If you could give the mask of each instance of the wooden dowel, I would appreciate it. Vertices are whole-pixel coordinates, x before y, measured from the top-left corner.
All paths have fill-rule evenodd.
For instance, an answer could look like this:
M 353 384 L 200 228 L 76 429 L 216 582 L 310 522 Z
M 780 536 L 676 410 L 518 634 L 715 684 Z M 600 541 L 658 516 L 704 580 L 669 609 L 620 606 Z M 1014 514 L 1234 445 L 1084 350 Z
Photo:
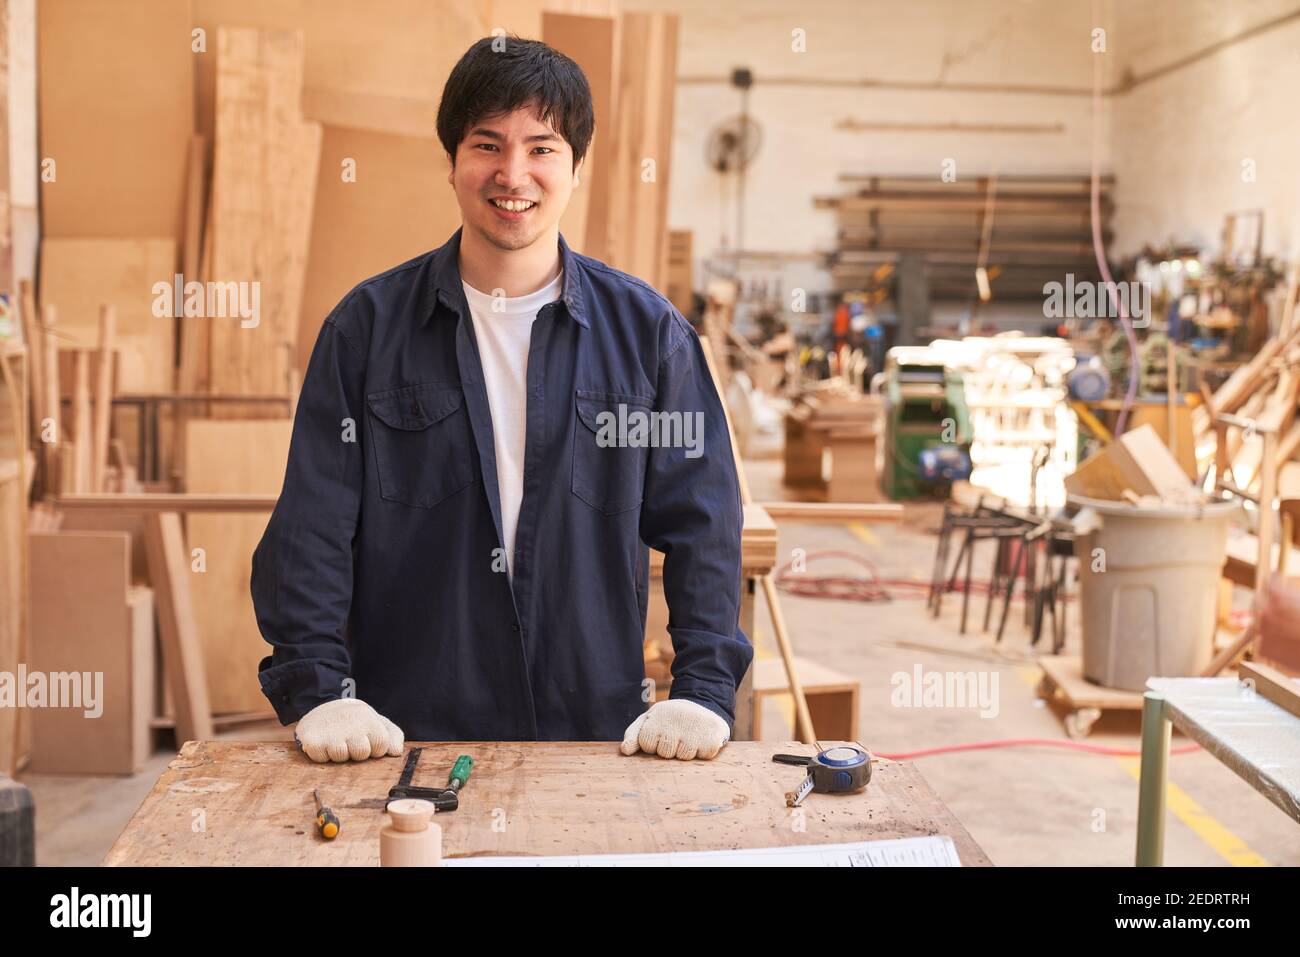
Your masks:
M 99 358 L 95 394 L 91 489 L 95 491 L 104 491 L 108 459 L 108 448 L 111 423 L 113 383 L 113 358 L 116 318 L 115 308 L 110 304 L 101 305 L 99 332 Z
M 58 480 L 60 461 L 59 447 L 65 438 L 62 433 L 60 377 L 59 372 L 59 350 L 57 340 L 53 335 L 58 312 L 53 305 L 46 305 L 43 310 L 43 338 L 44 342 L 43 357 L 45 364 L 44 384 L 46 391 L 43 413 L 50 423 L 48 435 L 42 420 L 41 439 L 45 473 L 45 487 L 51 492 L 62 487 L 70 487 L 67 478 Z
M 92 418 L 89 379 L 89 352 L 85 349 L 77 349 L 74 354 L 74 377 L 73 420 L 74 462 L 73 489 L 78 492 L 91 491 Z

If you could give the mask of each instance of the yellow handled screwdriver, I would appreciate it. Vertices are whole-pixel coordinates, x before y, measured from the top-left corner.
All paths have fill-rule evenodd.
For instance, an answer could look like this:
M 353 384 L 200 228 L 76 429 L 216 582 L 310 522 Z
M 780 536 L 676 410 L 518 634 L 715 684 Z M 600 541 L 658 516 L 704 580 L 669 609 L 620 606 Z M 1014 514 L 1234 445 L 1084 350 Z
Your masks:
M 316 826 L 321 836 L 328 840 L 333 840 L 338 834 L 341 828 L 340 820 L 330 807 L 324 806 L 318 790 L 314 790 L 313 793 L 317 807 L 317 815 L 315 821 Z

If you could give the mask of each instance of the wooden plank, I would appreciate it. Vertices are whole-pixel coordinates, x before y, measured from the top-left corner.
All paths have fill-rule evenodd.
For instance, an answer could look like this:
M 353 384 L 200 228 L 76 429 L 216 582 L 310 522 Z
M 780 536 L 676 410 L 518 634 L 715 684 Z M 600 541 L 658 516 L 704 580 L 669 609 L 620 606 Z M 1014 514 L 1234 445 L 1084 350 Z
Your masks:
M 608 254 L 608 192 L 612 172 L 615 71 L 617 64 L 617 24 L 613 17 L 575 15 L 543 11 L 541 19 L 541 38 L 550 46 L 574 60 L 586 75 L 591 92 L 596 131 L 579 174 L 579 183 L 561 220 L 560 229 L 571 249 L 604 261 Z
M 1215 392 L 1213 398 L 1213 406 L 1217 413 L 1231 413 L 1237 411 L 1244 402 L 1250 397 L 1263 379 L 1267 376 L 1270 365 L 1288 343 L 1296 338 L 1294 332 L 1287 342 L 1278 337 L 1270 338 L 1250 361 L 1237 369 Z
M 190 587 L 190 556 L 186 549 L 179 516 L 173 512 L 152 512 L 145 519 L 146 541 L 151 581 L 154 590 L 164 667 L 173 702 L 178 743 L 209 738 L 213 735 L 212 715 L 209 704 L 202 656 Z
M 667 255 L 667 220 L 677 54 L 678 16 L 668 13 L 627 13 L 622 15 L 614 134 L 617 140 L 610 184 L 609 263 L 658 288 Z
M 1094 499 L 1118 501 L 1122 500 L 1124 491 L 1131 488 L 1129 481 L 1112 456 L 1108 452 L 1109 446 L 1090 456 L 1081 463 L 1072 474 L 1065 476 L 1063 485 L 1070 494 Z
M 201 494 L 179 493 L 104 493 L 64 494 L 57 497 L 54 503 L 59 510 L 80 510 L 118 512 L 127 514 L 210 512 L 241 513 L 268 513 L 274 509 L 279 492 L 275 494 Z
M 74 450 L 72 489 L 79 492 L 94 491 L 91 487 L 91 458 L 92 436 L 91 405 L 89 381 L 89 351 L 78 349 L 75 353 L 75 385 L 74 389 L 72 430 L 75 443 Z
M 1195 481 L 1197 474 L 1194 433 L 1192 421 L 1193 408 L 1186 404 L 1176 406 L 1174 414 L 1174 441 L 1170 441 L 1169 421 L 1170 417 L 1167 409 L 1152 403 L 1140 403 L 1132 407 L 1127 429 L 1131 431 L 1144 425 L 1151 425 L 1161 442 L 1169 448 L 1181 467 L 1189 482 Z
M 39 773 L 130 774 L 141 770 L 150 750 L 150 721 L 153 710 L 153 608 L 150 590 L 130 586 L 130 536 L 121 532 L 30 532 L 31 590 L 33 650 L 28 670 L 45 674 L 52 690 L 57 672 L 77 676 L 77 707 L 45 707 L 32 710 L 32 749 L 29 770 Z
M 305 38 L 303 113 L 326 125 L 434 138 L 433 118 L 444 82 L 453 65 L 474 41 L 488 34 L 495 25 L 517 32 L 501 18 L 495 4 L 467 4 L 458 0 L 371 0 L 363 5 L 350 0 L 193 0 L 194 23 L 207 31 L 212 50 L 221 25 L 284 31 L 302 30 Z M 197 130 L 210 137 L 214 130 L 215 70 L 210 58 L 196 57 Z M 541 17 L 535 0 L 528 0 L 534 20 Z
M 664 294 L 683 316 L 689 316 L 693 310 L 694 283 L 693 278 L 693 233 L 689 230 L 669 230 L 668 235 L 668 251 L 666 264 L 667 268 L 664 280 Z
M 31 385 L 31 431 L 34 436 L 40 437 L 47 393 L 45 387 L 45 365 L 44 352 L 46 345 L 45 336 L 36 308 L 34 291 L 30 280 L 25 279 L 20 282 L 18 301 L 18 309 L 24 340 L 28 353 L 28 366 Z
M 181 239 L 185 185 L 186 149 L 193 127 L 193 62 L 190 3 L 173 0 L 43 0 L 37 5 L 38 83 L 41 157 L 56 164 L 41 171 L 41 224 L 44 238 L 101 237 L 136 238 L 165 237 L 177 243 Z
M 26 451 L 28 444 L 26 350 L 18 343 L 0 340 L 0 526 L 6 533 L 0 535 L 0 669 L 14 674 L 20 662 L 28 660 L 30 651 L 29 634 L 28 565 L 25 552 L 28 509 L 26 485 Z M 24 710 L 0 707 L 0 774 L 15 774 L 24 749 L 24 734 L 29 723 Z
M 21 534 L 7 532 L 0 536 L 0 669 L 15 674 L 19 663 L 26 660 L 23 647 L 23 637 L 27 632 L 23 619 L 27 588 L 24 578 L 27 562 L 24 554 L 25 540 Z M 0 708 L 0 773 L 14 775 L 22 749 L 20 719 L 27 712 L 12 708 Z M 0 517 L 7 528 L 20 528 L 26 504 L 21 484 L 16 477 L 0 482 Z
M 93 433 L 91 456 L 91 491 L 103 491 L 109 451 L 109 433 L 112 413 L 114 341 L 116 320 L 115 309 L 112 305 L 103 305 L 100 310 L 100 328 L 95 395 Z
M 1300 717 L 1300 684 L 1291 676 L 1269 665 L 1256 661 L 1242 661 L 1238 670 L 1240 679 L 1253 681 L 1256 692 L 1293 715 Z
M 45 398 L 44 403 L 45 416 L 49 421 L 48 442 L 43 422 L 41 436 L 46 490 L 52 492 L 61 487 L 59 447 L 63 440 L 58 357 L 59 352 L 54 333 L 58 311 L 52 306 L 42 308 L 44 345 L 43 349 Z
M 216 127 L 212 182 L 212 282 L 240 284 L 241 316 L 205 319 L 209 332 L 209 383 L 214 392 L 288 392 L 290 369 L 295 359 L 321 139 L 321 126 L 300 119 L 303 62 L 303 34 L 222 27 L 217 30 Z M 213 414 L 248 415 L 248 410 L 222 408 Z
M 1256 577 L 1254 585 L 1257 600 L 1263 596 L 1272 568 L 1270 561 L 1273 552 L 1275 500 L 1278 474 L 1278 466 L 1276 455 L 1278 436 L 1271 432 L 1263 432 L 1262 436 L 1263 444 L 1260 472 L 1260 508 L 1257 529 L 1258 549 L 1256 557 Z M 1281 548 L 1289 548 L 1290 542 L 1281 542 Z
M 773 520 L 806 523 L 899 523 L 903 520 L 904 510 L 903 505 L 888 503 L 818 503 L 768 502 L 761 505 Z
M 811 795 L 804 803 L 806 830 L 792 830 L 783 794 L 802 778 L 802 770 L 772 762 L 773 743 L 732 741 L 712 761 L 670 762 L 650 755 L 621 756 L 615 743 L 537 742 L 427 743 L 417 778 L 443 773 L 462 752 L 474 757 L 474 775 L 457 812 L 440 817 L 445 857 L 659 852 L 805 845 L 943 834 L 951 837 L 964 866 L 988 865 L 988 858 L 911 764 L 879 760 L 866 791 L 850 796 Z M 378 863 L 379 830 L 386 822 L 383 801 L 402 765 L 399 757 L 325 766 L 311 763 L 288 742 L 197 742 L 186 745 L 160 778 L 104 859 L 107 866 L 189 865 L 374 866 Z M 329 843 L 306 835 L 315 812 L 311 791 L 319 787 L 344 821 L 339 837 Z M 223 824 L 195 834 L 191 812 L 199 792 L 209 819 Z M 811 753 L 809 747 L 786 742 L 775 749 Z M 575 781 L 583 797 L 575 800 Z
M 191 514 L 187 520 L 187 543 L 190 550 L 204 549 L 204 570 L 191 576 L 193 599 L 206 674 L 211 711 L 216 714 L 262 710 L 267 705 L 257 677 L 258 664 L 269 650 L 259 631 L 248 585 L 252 555 L 266 527 L 268 515 Z M 282 487 L 292 425 L 289 419 L 260 420 L 193 420 L 188 423 L 184 472 L 188 491 L 200 493 L 259 493 L 276 496 Z
M 181 270 L 184 284 L 193 281 L 206 282 L 207 276 L 202 272 L 207 204 L 206 192 L 208 147 L 206 139 L 199 133 L 191 137 L 187 165 L 185 221 L 184 240 L 181 247 Z M 201 320 L 188 324 L 183 316 L 176 318 L 176 334 L 178 343 L 177 388 L 188 391 L 199 389 L 197 380 L 201 370 L 205 377 L 201 390 L 206 392 L 207 342 L 207 325 Z
M 1144 425 L 1121 434 L 1102 453 L 1112 460 L 1128 482 L 1128 487 L 1141 496 L 1149 494 L 1175 499 L 1190 493 L 1191 482 L 1181 466 L 1150 425 Z
M 174 322 L 170 315 L 155 316 L 155 283 L 172 284 L 176 266 L 176 242 L 171 239 L 46 239 L 42 242 L 40 295 L 42 303 L 58 308 L 60 339 L 61 348 L 91 348 L 98 343 L 100 308 L 106 304 L 115 307 L 119 391 L 166 391 L 174 388 Z
M 297 342 L 298 370 L 304 371 L 324 319 L 355 284 L 445 243 L 460 225 L 459 209 L 449 192 L 450 164 L 444 152 L 424 139 L 351 129 L 325 128 L 321 151 L 321 173 L 318 179 L 306 284 Z M 355 180 L 343 178 L 354 170 Z

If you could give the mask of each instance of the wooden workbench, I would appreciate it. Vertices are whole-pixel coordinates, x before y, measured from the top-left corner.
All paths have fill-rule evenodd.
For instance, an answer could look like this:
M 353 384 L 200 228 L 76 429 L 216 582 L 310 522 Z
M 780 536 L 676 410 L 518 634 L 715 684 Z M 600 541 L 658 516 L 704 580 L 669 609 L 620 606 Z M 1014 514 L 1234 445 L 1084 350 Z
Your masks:
M 413 784 L 440 787 L 457 755 L 471 754 L 476 764 L 457 811 L 438 814 L 445 857 L 496 855 L 524 856 L 712 850 L 833 843 L 932 835 L 949 835 L 964 865 L 987 865 L 991 862 L 911 764 L 879 761 L 867 790 L 853 795 L 810 794 L 803 803 L 805 830 L 797 832 L 783 795 L 801 780 L 802 769 L 771 762 L 773 752 L 812 753 L 808 745 L 730 742 L 714 761 L 673 761 L 642 754 L 625 758 L 611 742 L 439 743 L 426 745 Z M 190 741 L 181 749 L 107 854 L 105 865 L 377 866 L 384 798 L 403 768 L 401 757 L 331 765 L 313 764 L 289 743 Z M 329 843 L 314 833 L 312 790 L 318 788 L 343 821 L 340 837 Z

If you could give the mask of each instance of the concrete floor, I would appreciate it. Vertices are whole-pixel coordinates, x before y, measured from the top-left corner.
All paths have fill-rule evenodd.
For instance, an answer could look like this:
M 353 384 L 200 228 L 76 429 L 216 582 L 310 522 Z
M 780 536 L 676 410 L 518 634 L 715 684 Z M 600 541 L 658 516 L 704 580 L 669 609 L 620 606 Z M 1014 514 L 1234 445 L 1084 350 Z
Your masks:
M 784 596 L 782 602 L 797 653 L 861 681 L 861 741 L 872 750 L 891 753 L 962 743 L 1030 737 L 1066 740 L 1060 714 L 1035 698 L 1038 669 L 1016 608 L 1001 648 L 974 628 L 964 637 L 957 634 L 958 599 L 950 596 L 940 619 L 931 619 L 920 600 L 865 603 Z M 1136 760 L 1052 748 L 1016 747 L 923 757 L 916 761 L 926 779 L 998 865 L 1130 865 L 1133 861 L 1137 795 Z M 1171 759 L 1166 861 L 1170 865 L 1300 865 L 1300 827 L 1211 756 L 1200 752 Z M 97 865 L 172 756 L 159 751 L 141 774 L 126 778 L 22 775 L 34 795 L 37 812 L 37 861 L 44 865 Z M 929 579 L 939 508 L 910 508 L 904 525 L 860 527 L 782 524 L 778 552 L 783 564 L 797 547 L 811 556 L 826 550 L 851 551 L 875 563 L 884 577 Z M 998 714 L 984 719 L 975 709 L 895 707 L 891 702 L 895 672 L 911 673 L 918 664 L 925 671 L 981 671 L 998 675 Z M 1139 747 L 1137 714 L 1104 715 L 1088 741 L 1135 750 Z M 756 500 L 781 499 L 779 461 L 764 459 L 746 464 Z M 764 712 L 765 738 L 789 738 L 789 701 L 768 703 Z M 287 739 L 291 732 L 274 724 L 241 728 L 226 738 Z M 759 656 L 777 654 L 764 607 L 759 606 L 755 639 Z M 859 573 L 852 564 L 812 561 L 808 571 Z M 1069 650 L 1077 646 L 1077 630 L 1072 630 Z

